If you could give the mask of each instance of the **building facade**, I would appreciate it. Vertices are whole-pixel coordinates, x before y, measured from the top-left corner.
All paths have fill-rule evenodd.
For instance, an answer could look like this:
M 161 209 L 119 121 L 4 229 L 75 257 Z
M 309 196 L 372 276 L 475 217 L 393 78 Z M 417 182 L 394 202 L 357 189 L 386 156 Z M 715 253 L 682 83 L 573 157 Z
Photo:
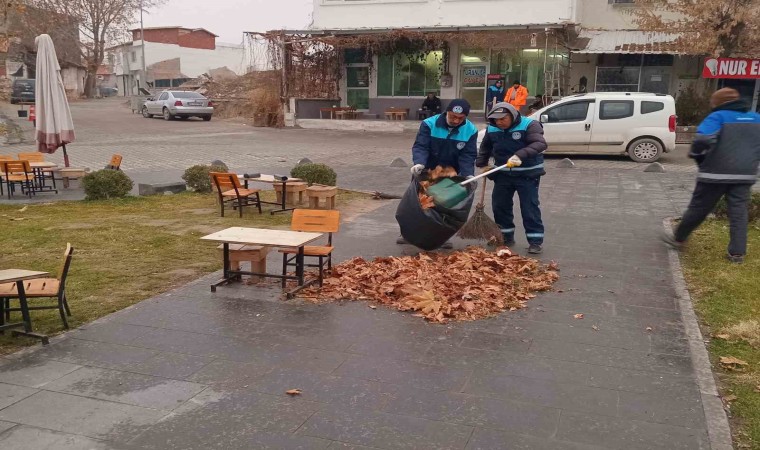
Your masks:
M 108 63 L 113 69 L 120 96 L 138 94 L 140 87 L 150 91 L 176 87 L 189 80 L 216 69 L 225 67 L 238 75 L 243 75 L 247 71 L 246 53 L 242 45 L 220 43 L 216 42 L 216 35 L 204 29 L 190 29 L 179 27 L 164 27 L 160 28 L 145 28 L 145 37 L 143 41 L 140 29 L 132 30 L 132 41 L 109 49 Z M 145 73 L 143 74 L 143 53 L 145 57 Z
M 390 107 L 417 109 L 430 91 L 439 95 L 444 102 L 459 97 L 467 98 L 476 112 L 484 112 L 487 87 L 497 79 L 505 80 L 505 88 L 517 79 L 530 90 L 529 104 L 539 99 L 545 103 L 573 93 L 608 91 L 656 92 L 675 96 L 691 87 L 698 90 L 714 86 L 702 74 L 706 58 L 680 53 L 675 45 L 677 34 L 646 32 L 637 29 L 630 9 L 636 7 L 633 0 L 314 0 L 311 29 L 292 34 L 355 35 L 389 32 L 396 29 L 415 30 L 427 33 L 457 33 L 473 32 L 529 35 L 530 39 L 508 39 L 485 46 L 466 46 L 452 40 L 444 49 L 430 51 L 424 55 L 386 54 L 374 55 L 371 62 L 362 57 L 361 49 L 346 52 L 339 94 L 342 106 L 353 106 L 371 115 L 382 116 L 382 111 Z M 721 79 L 717 87 L 736 86 L 747 100 L 756 102 L 760 83 L 755 80 Z

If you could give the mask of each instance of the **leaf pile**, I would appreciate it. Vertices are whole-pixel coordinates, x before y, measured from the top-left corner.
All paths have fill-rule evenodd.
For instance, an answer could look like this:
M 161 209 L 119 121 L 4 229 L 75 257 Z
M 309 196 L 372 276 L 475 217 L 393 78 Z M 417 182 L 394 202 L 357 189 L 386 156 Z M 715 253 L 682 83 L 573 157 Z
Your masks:
M 428 188 L 442 179 L 457 176 L 457 173 L 455 169 L 451 167 L 446 167 L 438 166 L 434 169 L 428 169 L 427 177 L 426 181 L 420 181 L 420 190 L 418 193 L 419 202 L 423 210 L 433 208 L 435 204 L 432 198 L 426 194 Z
M 433 322 L 444 323 L 450 320 L 473 320 L 485 318 L 506 310 L 514 310 L 525 307 L 526 301 L 536 296 L 535 292 L 549 290 L 558 277 L 556 264 L 543 265 L 537 260 L 514 255 L 505 247 L 489 252 L 480 247 L 469 247 L 465 250 L 448 253 L 424 253 L 414 256 L 392 257 L 381 257 L 370 261 L 357 257 L 333 267 L 331 273 L 325 278 L 323 287 L 314 286 L 302 291 L 300 295 L 316 303 L 337 300 L 367 300 L 377 302 L 402 311 L 416 311 L 415 315 Z

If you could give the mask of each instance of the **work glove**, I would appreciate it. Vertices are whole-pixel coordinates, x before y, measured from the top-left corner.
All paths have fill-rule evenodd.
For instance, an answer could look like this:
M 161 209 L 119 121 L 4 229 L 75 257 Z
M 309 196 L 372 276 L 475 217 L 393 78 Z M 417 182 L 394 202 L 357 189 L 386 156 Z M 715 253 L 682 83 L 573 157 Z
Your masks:
M 509 158 L 507 162 L 509 168 L 510 167 L 517 167 L 521 166 L 522 162 L 522 161 L 517 155 L 513 155 L 513 156 Z
M 411 172 L 413 175 L 417 175 L 421 174 L 425 167 L 424 165 L 420 164 L 416 164 L 411 167 Z
M 464 178 L 469 179 L 470 179 L 474 177 L 473 175 L 469 175 Z

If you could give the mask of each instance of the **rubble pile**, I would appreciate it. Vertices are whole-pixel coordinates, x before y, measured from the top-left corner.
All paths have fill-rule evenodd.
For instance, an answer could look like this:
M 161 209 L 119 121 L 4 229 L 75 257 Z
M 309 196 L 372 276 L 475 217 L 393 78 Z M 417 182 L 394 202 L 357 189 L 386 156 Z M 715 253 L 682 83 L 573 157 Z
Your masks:
M 491 253 L 480 247 L 469 247 L 465 250 L 448 253 L 425 253 L 414 256 L 392 257 L 383 257 L 370 261 L 357 257 L 336 266 L 325 279 L 322 287 L 311 287 L 304 290 L 299 295 L 312 302 L 319 303 L 340 300 L 363 300 L 381 304 L 403 311 L 415 311 L 414 315 L 433 322 L 445 323 L 451 320 L 460 321 L 486 318 L 506 310 L 513 311 L 526 306 L 526 302 L 535 296 L 535 292 L 548 291 L 559 277 L 556 262 L 545 266 L 536 260 L 515 255 L 505 246 Z

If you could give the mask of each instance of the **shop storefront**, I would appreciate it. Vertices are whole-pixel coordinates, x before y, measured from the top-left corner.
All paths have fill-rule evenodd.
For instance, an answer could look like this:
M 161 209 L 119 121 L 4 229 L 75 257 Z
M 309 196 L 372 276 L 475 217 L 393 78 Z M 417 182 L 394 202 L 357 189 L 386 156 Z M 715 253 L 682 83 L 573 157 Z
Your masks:
M 756 111 L 760 111 L 760 106 L 758 100 L 760 93 L 760 59 L 724 58 L 709 58 L 704 61 L 702 73 L 702 77 L 706 79 L 718 79 L 718 88 L 729 87 L 736 89 L 747 103 L 751 104 L 752 110 Z

